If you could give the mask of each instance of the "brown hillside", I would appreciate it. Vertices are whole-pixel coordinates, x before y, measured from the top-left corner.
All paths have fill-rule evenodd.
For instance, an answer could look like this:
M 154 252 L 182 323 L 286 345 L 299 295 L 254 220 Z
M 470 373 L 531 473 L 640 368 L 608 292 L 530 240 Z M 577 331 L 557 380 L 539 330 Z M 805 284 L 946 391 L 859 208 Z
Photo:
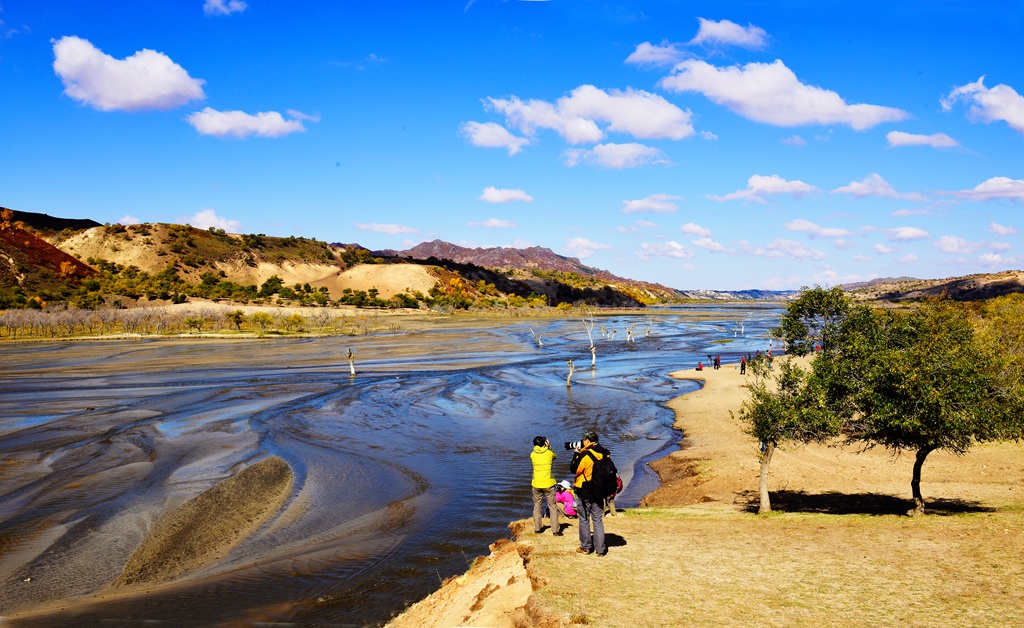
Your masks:
M 978 301 L 1018 292 L 1024 292 L 1024 271 L 1016 270 L 1008 270 L 997 273 L 968 275 L 970 276 L 939 279 L 921 279 L 905 278 L 877 280 L 868 284 L 862 284 L 843 286 L 855 298 L 867 300 L 908 301 L 937 296 L 944 294 L 954 300 L 967 301 Z
M 94 269 L 33 234 L 7 221 L 0 221 L 0 287 L 8 288 L 19 286 L 32 290 L 50 289 L 53 284 L 64 283 L 84 278 L 95 273 Z

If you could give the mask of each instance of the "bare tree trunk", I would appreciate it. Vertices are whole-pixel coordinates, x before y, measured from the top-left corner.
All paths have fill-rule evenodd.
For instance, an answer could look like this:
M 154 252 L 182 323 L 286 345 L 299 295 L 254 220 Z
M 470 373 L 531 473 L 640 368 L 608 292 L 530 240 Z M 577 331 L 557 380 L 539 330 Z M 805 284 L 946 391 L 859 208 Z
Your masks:
M 920 488 L 921 475 L 921 471 L 926 458 L 936 447 L 929 446 L 918 450 L 916 455 L 911 486 L 914 502 L 914 508 L 907 512 L 908 515 L 913 516 L 923 515 L 925 512 L 925 505 Z
M 347 358 L 349 362 L 350 368 L 350 374 L 355 377 L 356 373 L 354 363 L 355 355 L 349 347 L 347 353 Z
M 567 380 L 567 388 L 571 387 L 571 380 L 574 373 L 574 367 L 573 360 L 569 359 L 567 363 L 569 368 Z
M 770 500 L 768 488 L 768 476 L 769 468 L 772 456 L 776 447 L 775 442 L 765 442 L 760 457 L 761 468 L 760 472 L 759 487 L 760 501 L 758 513 L 763 514 L 771 512 Z

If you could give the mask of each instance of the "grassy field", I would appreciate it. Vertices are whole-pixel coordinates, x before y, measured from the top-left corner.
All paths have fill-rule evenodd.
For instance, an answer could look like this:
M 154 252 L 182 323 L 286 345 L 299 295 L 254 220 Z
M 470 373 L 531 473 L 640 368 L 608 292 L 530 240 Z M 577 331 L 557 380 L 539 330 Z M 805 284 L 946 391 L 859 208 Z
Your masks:
M 605 520 L 610 553 L 604 558 L 576 554 L 576 521 L 560 539 L 549 535 L 519 535 L 531 551 L 527 566 L 537 586 L 535 601 L 558 617 L 570 617 L 574 623 L 611 627 L 721 625 L 815 626 L 820 625 L 866 626 L 889 625 L 936 626 L 1024 625 L 1024 507 L 1017 505 L 989 511 L 938 514 L 914 518 L 894 515 L 787 513 L 757 516 L 710 504 L 692 507 L 635 509 Z

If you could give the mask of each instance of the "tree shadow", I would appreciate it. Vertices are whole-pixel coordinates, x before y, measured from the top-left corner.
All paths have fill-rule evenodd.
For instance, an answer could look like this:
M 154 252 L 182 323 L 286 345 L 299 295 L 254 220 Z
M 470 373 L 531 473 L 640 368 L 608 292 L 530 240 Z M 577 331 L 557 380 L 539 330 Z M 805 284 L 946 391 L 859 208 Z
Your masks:
M 896 496 L 872 493 L 842 493 L 838 492 L 812 493 L 801 491 L 782 490 L 771 492 L 770 497 L 772 511 L 819 513 L 841 515 L 859 514 L 876 515 L 906 515 L 914 506 L 913 501 Z M 969 513 L 993 512 L 997 509 L 985 506 L 976 501 L 953 499 L 925 499 L 925 514 L 948 516 Z M 741 495 L 749 500 L 744 510 L 748 512 L 757 513 L 759 505 L 759 497 L 755 491 L 749 491 Z

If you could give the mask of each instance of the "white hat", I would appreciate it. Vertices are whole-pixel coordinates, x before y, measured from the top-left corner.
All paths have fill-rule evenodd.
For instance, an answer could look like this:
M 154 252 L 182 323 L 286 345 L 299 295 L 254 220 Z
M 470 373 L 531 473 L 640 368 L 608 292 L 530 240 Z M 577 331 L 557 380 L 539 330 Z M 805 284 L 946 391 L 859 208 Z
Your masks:
M 563 488 L 564 489 L 568 491 L 571 487 L 570 483 L 566 480 L 561 481 L 557 484 Z

